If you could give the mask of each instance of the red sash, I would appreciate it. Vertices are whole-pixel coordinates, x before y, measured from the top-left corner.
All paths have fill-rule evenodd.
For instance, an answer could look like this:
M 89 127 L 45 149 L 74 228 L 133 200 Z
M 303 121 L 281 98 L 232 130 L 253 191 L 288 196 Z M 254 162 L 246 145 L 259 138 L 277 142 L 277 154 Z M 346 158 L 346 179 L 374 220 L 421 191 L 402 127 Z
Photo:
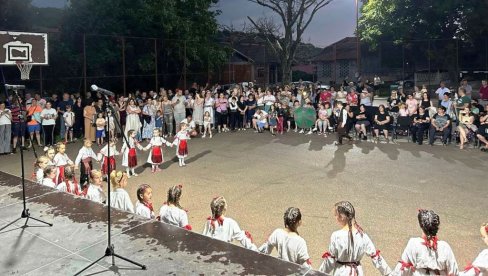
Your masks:
M 85 174 L 90 175 L 91 167 L 91 157 L 88 157 L 84 159 L 83 158 L 82 162 L 84 166 L 85 172 Z
M 152 151 L 151 158 L 152 163 L 157 164 L 159 164 L 163 162 L 161 147 L 159 146 L 154 146 L 156 147 L 152 147 Z
M 65 170 L 65 166 L 59 166 L 57 167 L 58 171 L 58 177 L 55 182 L 57 184 L 55 185 L 59 185 L 62 181 L 63 182 L 65 178 L 64 175 Z
M 188 154 L 188 152 L 187 141 L 185 140 L 180 140 L 180 142 L 178 148 L 178 155 L 183 156 Z
M 129 168 L 132 168 L 137 166 L 137 160 L 136 149 L 134 148 L 130 148 L 128 154 L 128 164 Z
M 109 164 L 110 166 L 110 171 L 114 171 L 116 168 L 116 161 L 114 157 L 115 156 L 109 156 L 111 157 L 105 156 L 104 157 L 102 169 L 102 173 L 105 175 L 107 175 L 109 170 Z

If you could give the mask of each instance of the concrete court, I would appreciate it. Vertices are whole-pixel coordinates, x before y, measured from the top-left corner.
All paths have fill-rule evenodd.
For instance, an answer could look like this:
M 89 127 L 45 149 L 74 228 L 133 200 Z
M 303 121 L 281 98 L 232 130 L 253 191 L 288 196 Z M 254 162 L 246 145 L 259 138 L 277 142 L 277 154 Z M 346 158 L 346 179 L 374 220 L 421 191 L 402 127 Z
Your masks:
M 165 200 L 167 188 L 175 184 L 183 184 L 182 206 L 189 210 L 189 219 L 195 232 L 202 231 L 205 220 L 210 213 L 209 203 L 216 194 L 225 196 L 229 205 L 227 216 L 236 219 L 242 228 L 251 232 L 258 247 L 274 229 L 283 226 L 283 212 L 287 207 L 294 206 L 301 208 L 304 223 L 299 229 L 300 234 L 307 242 L 314 269 L 319 267 L 322 253 L 327 249 L 331 233 L 338 229 L 331 211 L 334 203 L 340 200 L 350 200 L 356 208 L 358 221 L 370 236 L 391 266 L 395 266 L 409 238 L 421 234 L 416 217 L 418 208 L 434 209 L 441 215 L 440 239 L 450 242 L 461 269 L 474 258 L 484 246 L 478 232 L 480 224 L 487 221 L 487 190 L 486 186 L 488 155 L 474 149 L 461 151 L 455 146 L 420 146 L 401 140 L 390 144 L 355 141 L 353 145 L 333 146 L 334 137 L 325 138 L 314 135 L 300 135 L 292 132 L 272 137 L 268 132 L 261 134 L 249 130 L 236 133 L 215 134 L 213 139 L 196 138 L 189 141 L 190 156 L 187 160 L 188 167 L 180 168 L 175 160 L 171 160 L 175 155 L 174 148 L 168 148 L 164 151 L 165 161 L 162 172 L 153 175 L 145 164 L 136 170 L 140 175 L 129 180 L 128 191 L 135 201 L 135 191 L 140 183 L 149 183 L 153 188 L 153 199 L 156 211 Z M 20 175 L 19 158 L 18 154 L 0 157 L 1 170 Z M 68 144 L 68 154 L 74 159 L 81 144 Z M 368 259 L 363 261 L 367 275 L 376 275 Z M 34 159 L 31 151 L 26 153 L 26 164 L 32 164 Z M 139 152 L 139 165 L 144 163 L 148 154 Z M 33 171 L 28 167 L 28 175 Z

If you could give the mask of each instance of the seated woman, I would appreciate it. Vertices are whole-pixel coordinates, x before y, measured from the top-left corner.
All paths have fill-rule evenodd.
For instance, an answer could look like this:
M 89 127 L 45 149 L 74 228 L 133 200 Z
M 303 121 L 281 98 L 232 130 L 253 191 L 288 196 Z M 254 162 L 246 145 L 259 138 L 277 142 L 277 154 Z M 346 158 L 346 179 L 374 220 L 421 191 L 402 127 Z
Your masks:
M 374 130 L 377 142 L 378 140 L 379 142 L 379 132 L 382 131 L 384 135 L 387 142 L 389 142 L 388 133 L 388 129 L 391 121 L 390 117 L 388 113 L 386 113 L 384 105 L 380 105 L 378 108 L 378 113 L 375 115 L 374 120 Z
M 411 129 L 412 139 L 413 143 L 418 143 L 418 145 L 422 145 L 424 136 L 424 132 L 429 129 L 430 125 L 430 117 L 428 113 L 424 107 L 420 106 L 416 115 L 413 120 L 413 124 Z
M 475 118 L 471 111 L 471 106 L 469 105 L 465 107 L 464 108 L 464 109 L 459 112 L 459 123 L 458 128 L 460 140 L 460 149 L 464 149 L 464 145 L 468 140 L 468 134 L 471 132 L 476 132 L 478 127 L 474 124 Z
M 356 116 L 356 121 L 355 128 L 356 130 L 359 134 L 359 138 L 362 138 L 363 140 L 367 140 L 367 136 L 366 127 L 370 125 L 370 121 L 369 121 L 366 113 L 366 109 L 364 104 L 361 104 L 359 108 L 359 112 Z
M 317 131 L 318 129 L 318 134 L 321 135 L 323 134 L 326 138 L 327 136 L 327 129 L 329 125 L 329 117 L 327 109 L 325 109 L 325 105 L 323 103 L 319 103 L 318 118 L 315 123 L 315 126 L 314 131 Z

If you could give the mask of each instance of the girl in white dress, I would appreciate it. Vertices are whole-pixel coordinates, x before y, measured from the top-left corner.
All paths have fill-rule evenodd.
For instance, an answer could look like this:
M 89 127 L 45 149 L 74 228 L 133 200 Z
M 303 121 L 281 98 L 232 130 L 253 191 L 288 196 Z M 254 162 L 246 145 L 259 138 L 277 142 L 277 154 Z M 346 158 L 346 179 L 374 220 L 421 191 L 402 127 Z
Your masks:
M 127 142 L 125 140 L 121 149 L 122 155 L 122 166 L 126 168 L 126 172 L 129 179 L 132 173 L 132 176 L 139 176 L 135 172 L 135 168 L 137 165 L 137 157 L 136 148 L 143 151 L 143 148 L 136 139 L 137 134 L 135 130 L 129 130 L 128 132 L 127 139 L 129 144 L 127 146 Z
M 53 162 L 57 169 L 55 181 L 56 185 L 64 181 L 64 172 L 67 166 L 74 166 L 74 165 L 73 161 L 69 158 L 65 152 L 66 150 L 66 146 L 63 142 L 59 142 L 56 144 L 56 148 L 57 152 L 53 159 Z
M 461 276 L 484 276 L 488 275 L 488 249 L 485 249 L 481 251 L 481 252 L 472 263 L 467 266 L 464 271 L 459 274 Z M 486 223 L 481 226 L 480 231 L 483 240 L 486 245 L 488 245 L 488 223 L 487 225 Z
M 172 144 L 177 146 L 176 151 L 176 156 L 178 157 L 179 161 L 179 167 L 186 166 L 184 158 L 185 159 L 188 155 L 188 146 L 187 141 L 191 139 L 189 133 L 187 129 L 187 124 L 185 123 L 181 123 L 180 126 L 180 130 L 175 136 L 175 138 Z
M 153 101 L 150 97 L 146 100 L 146 104 L 143 109 L 142 114 L 148 118 L 149 122 L 145 120 L 144 119 L 144 124 L 142 134 L 142 138 L 145 139 L 150 139 L 153 133 L 153 131 L 155 127 L 155 118 L 157 109 L 155 105 L 153 105 Z
M 99 162 L 98 156 L 95 153 L 92 148 L 92 142 L 89 138 L 85 138 L 83 147 L 79 151 L 77 156 L 75 160 L 75 168 L 80 168 L 80 184 L 83 190 L 84 189 L 89 180 L 90 173 L 93 168 L 92 159 L 93 159 Z M 81 163 L 81 168 L 80 166 Z
M 40 156 L 37 160 L 34 166 L 34 171 L 33 178 L 37 184 L 41 184 L 44 177 L 44 170 L 49 164 L 49 158 L 45 156 Z
M 204 109 L 203 111 L 204 113 L 209 112 L 210 117 L 212 125 L 215 121 L 214 120 L 214 110 L 215 100 L 212 96 L 211 92 L 209 91 L 207 91 L 205 95 L 204 104 Z
M 188 230 L 192 230 L 192 226 L 188 223 L 188 219 L 187 212 L 181 207 L 179 202 L 181 197 L 182 191 L 182 185 L 175 185 L 168 190 L 167 200 L 160 209 L 159 214 L 160 219 L 162 222 L 177 226 Z
M 80 195 L 81 193 L 81 188 L 80 188 L 78 183 L 76 182 L 74 169 L 71 167 L 67 167 L 64 173 L 64 181 L 57 185 L 56 189 L 62 192 L 70 193 L 71 194 L 76 195 Z
M 447 242 L 438 239 L 437 234 L 439 228 L 440 220 L 439 216 L 433 210 L 419 210 L 418 217 L 419 224 L 422 231 L 422 237 L 411 238 L 403 252 L 401 259 L 397 265 L 392 275 L 412 276 L 435 275 L 459 275 L 458 266 L 451 248 Z
M 202 134 L 202 127 L 204 123 L 203 121 L 204 109 L 204 100 L 201 95 L 201 94 L 197 92 L 195 96 L 195 99 L 193 103 L 193 111 L 192 116 L 195 123 L 198 127 L 198 131 Z
M 257 251 L 257 247 L 253 244 L 252 236 L 246 231 L 241 230 L 237 222 L 229 217 L 224 217 L 227 209 L 227 204 L 225 198 L 220 196 L 213 199 L 210 204 L 212 216 L 208 217 L 206 222 L 204 226 L 203 235 L 219 240 L 227 242 L 231 242 L 235 240 L 239 241 L 243 247 L 253 250 Z
M 209 134 L 209 137 L 212 138 L 212 128 L 211 130 L 212 119 L 210 113 L 207 111 L 206 111 L 203 119 L 204 131 L 202 137 L 203 138 L 205 138 L 208 131 Z
M 116 143 L 115 139 L 113 139 L 108 143 L 100 150 L 99 155 L 99 160 L 101 160 L 101 167 L 102 175 L 104 176 L 108 176 L 109 171 L 111 172 L 116 170 L 116 163 L 115 156 L 121 155 L 120 154 L 116 147 Z
M 100 171 L 96 170 L 91 170 L 90 174 L 90 178 L 91 180 L 89 184 L 85 189 L 83 194 L 84 194 L 86 198 L 95 202 L 101 203 L 103 204 L 106 200 L 106 195 L 104 191 L 103 192 L 102 181 L 102 174 Z
M 301 224 L 301 213 L 299 209 L 294 207 L 289 207 L 284 214 L 284 221 L 285 229 L 278 228 L 269 236 L 267 240 L 258 250 L 263 253 L 270 254 L 275 246 L 278 252 L 278 258 L 311 268 L 311 263 L 306 243 L 304 239 L 298 234 L 298 228 Z
M 333 210 L 335 218 L 341 229 L 332 233 L 329 248 L 322 256 L 323 260 L 319 270 L 329 275 L 340 276 L 354 275 L 363 276 L 364 272 L 360 262 L 365 255 L 370 257 L 373 264 L 381 275 L 387 275 L 392 272 L 384 258 L 380 255 L 380 251 L 376 249 L 373 243 L 369 237 L 358 224 L 355 218 L 355 210 L 352 204 L 347 201 L 342 201 L 335 204 Z
M 55 178 L 56 174 L 56 170 L 55 166 L 51 165 L 49 165 L 45 167 L 43 172 L 44 172 L 43 176 L 44 176 L 40 184 L 51 188 L 55 188 L 56 186 L 55 182 L 52 180 Z
M 153 132 L 153 136 L 150 141 L 148 145 L 143 149 L 146 151 L 150 149 L 151 149 L 148 157 L 147 162 L 151 164 L 152 168 L 151 173 L 162 171 L 159 167 L 164 161 L 163 154 L 163 149 L 164 145 L 172 147 L 173 145 L 174 144 L 168 142 L 167 140 L 160 136 L 160 132 L 159 129 L 154 129 Z
M 139 115 L 141 112 L 140 108 L 136 105 L 134 99 L 130 99 L 128 105 L 126 109 L 127 116 L 126 119 L 126 124 L 124 132 L 125 132 L 126 136 L 129 136 L 128 133 L 130 130 L 134 130 L 136 132 L 136 136 L 138 132 L 139 133 L 142 126 L 141 124 Z
M 136 214 L 149 219 L 154 219 L 155 217 L 152 201 L 152 188 L 147 184 L 141 184 L 137 190 L 137 198 L 138 200 L 135 205 L 135 214 Z
M 117 171 L 113 170 L 110 175 L 110 184 L 112 185 L 113 189 L 110 194 L 110 205 L 115 208 L 134 213 L 134 207 L 132 203 L 129 195 L 124 188 L 127 186 L 128 178 L 126 173 L 121 171 Z

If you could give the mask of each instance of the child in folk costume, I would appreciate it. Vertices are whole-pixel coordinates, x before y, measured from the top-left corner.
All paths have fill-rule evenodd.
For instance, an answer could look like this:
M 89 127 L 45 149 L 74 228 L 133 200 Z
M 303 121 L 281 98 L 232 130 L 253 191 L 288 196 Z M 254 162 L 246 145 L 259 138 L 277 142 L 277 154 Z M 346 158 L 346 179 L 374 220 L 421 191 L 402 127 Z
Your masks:
M 458 266 L 456 260 L 449 244 L 444 241 L 438 240 L 437 234 L 440 222 L 439 216 L 433 210 L 419 210 L 418 217 L 419 224 L 422 231 L 422 237 L 411 238 L 403 252 L 402 256 L 394 271 L 391 275 L 400 275 L 404 276 L 409 275 L 459 275 Z
M 37 184 L 41 184 L 44 177 L 44 170 L 49 164 L 49 158 L 45 156 L 41 156 L 35 161 L 34 171 L 35 169 L 33 177 L 35 180 Z
M 460 276 L 484 276 L 488 275 L 488 249 L 484 249 L 476 258 L 471 264 L 467 266 L 463 272 L 459 273 Z M 486 245 L 488 245 L 488 223 L 487 225 L 486 223 L 481 226 L 480 231 L 483 240 Z
M 192 230 L 191 226 L 188 222 L 188 217 L 187 212 L 181 207 L 179 202 L 181 197 L 182 191 L 182 185 L 175 185 L 168 190 L 167 200 L 160 209 L 159 213 L 160 219 L 162 222 L 177 226 L 188 230 Z
M 56 186 L 55 182 L 52 180 L 55 178 L 56 174 L 56 167 L 52 165 L 49 165 L 45 167 L 43 171 L 43 178 L 41 182 L 41 185 L 47 186 L 53 188 L 57 187 Z
M 175 139 L 172 143 L 177 146 L 176 153 L 177 156 L 179 160 L 179 167 L 186 166 L 184 159 L 188 156 L 188 147 L 187 140 L 191 140 L 189 133 L 187 129 L 187 124 L 181 122 L 180 127 L 180 131 L 175 135 Z
M 329 246 L 329 250 L 322 255 L 323 261 L 319 270 L 329 275 L 340 276 L 354 275 L 363 276 L 364 272 L 360 261 L 365 255 L 370 257 L 373 264 L 381 275 L 387 275 L 392 272 L 386 261 L 380 254 L 369 237 L 358 224 L 355 218 L 355 210 L 352 204 L 346 201 L 342 201 L 335 204 L 333 211 L 335 218 L 341 229 L 334 232 L 331 236 L 331 242 Z
M 64 181 L 64 174 L 65 170 L 68 166 L 72 166 L 74 165 L 73 161 L 69 158 L 65 152 L 66 150 L 66 146 L 63 142 L 59 142 L 56 144 L 56 148 L 57 152 L 53 159 L 53 162 L 57 169 L 55 181 L 56 184 L 59 184 Z
M 56 152 L 54 148 L 50 146 L 48 147 L 44 147 L 44 152 L 45 156 L 49 159 L 48 165 L 54 165 L 54 158 L 56 154 Z
M 102 174 L 100 171 L 96 170 L 91 170 L 90 173 L 90 177 L 91 181 L 90 182 L 86 187 L 84 193 L 85 197 L 90 200 L 100 203 L 104 203 L 106 199 L 106 195 L 104 191 L 103 192 L 102 181 Z
M 77 156 L 75 160 L 75 167 L 80 169 L 80 184 L 83 190 L 87 184 L 89 180 L 90 173 L 93 168 L 92 159 L 94 159 L 98 162 L 99 161 L 98 157 L 95 153 L 92 148 L 92 142 L 89 138 L 85 138 L 83 147 L 79 151 Z M 81 162 L 81 167 L 79 166 Z
M 75 172 L 73 168 L 68 166 L 64 172 L 64 178 L 63 182 L 59 183 L 56 187 L 57 190 L 75 195 L 81 195 L 82 191 L 75 179 Z
M 126 167 L 126 172 L 129 179 L 131 174 L 131 172 L 133 176 L 138 176 L 135 172 L 134 170 L 137 165 L 137 157 L 136 148 L 140 150 L 144 149 L 143 148 L 136 139 L 137 134 L 135 130 L 129 130 L 127 139 L 129 144 L 127 146 L 127 142 L 124 141 L 123 145 L 121 150 L 123 158 L 122 161 L 122 166 Z
M 135 205 L 135 214 L 142 216 L 149 219 L 154 219 L 155 217 L 152 201 L 152 188 L 147 184 L 141 184 L 137 190 L 137 198 L 138 200 Z
M 163 149 L 162 149 L 164 145 L 173 147 L 173 144 L 168 142 L 167 140 L 160 136 L 160 132 L 159 129 L 154 129 L 153 132 L 153 136 L 150 141 L 148 145 L 144 148 L 145 151 L 149 149 L 151 149 L 147 161 L 149 163 L 153 166 L 151 172 L 153 173 L 157 171 L 161 171 L 160 167 L 158 166 L 164 162 L 163 155 Z
M 231 218 L 225 217 L 225 213 L 227 209 L 227 204 L 225 198 L 220 196 L 213 199 L 210 205 L 212 213 L 212 216 L 208 217 L 207 221 L 204 226 L 203 235 L 208 236 L 215 239 L 227 242 L 232 242 L 233 240 L 237 240 L 241 243 L 243 247 L 256 251 L 257 249 L 253 242 L 252 237 L 249 232 L 241 230 L 237 222 Z
M 101 149 L 98 155 L 99 159 L 102 163 L 101 165 L 101 169 L 103 176 L 108 176 L 110 170 L 110 172 L 117 170 L 116 169 L 116 163 L 115 156 L 121 155 L 120 154 L 120 153 L 116 148 L 116 144 L 115 140 L 111 139 L 110 142 Z
M 270 235 L 265 243 L 258 249 L 261 253 L 270 254 L 275 246 L 278 251 L 278 258 L 311 268 L 311 264 L 305 240 L 299 236 L 297 229 L 301 224 L 301 213 L 299 209 L 294 207 L 289 207 L 284 214 L 284 221 L 285 229 L 277 229 Z
M 134 207 L 132 203 L 129 195 L 125 189 L 128 183 L 128 178 L 126 173 L 121 171 L 117 171 L 113 170 L 110 175 L 110 184 L 112 185 L 113 189 L 110 194 L 110 203 L 111 207 L 117 208 L 123 210 L 134 213 Z

